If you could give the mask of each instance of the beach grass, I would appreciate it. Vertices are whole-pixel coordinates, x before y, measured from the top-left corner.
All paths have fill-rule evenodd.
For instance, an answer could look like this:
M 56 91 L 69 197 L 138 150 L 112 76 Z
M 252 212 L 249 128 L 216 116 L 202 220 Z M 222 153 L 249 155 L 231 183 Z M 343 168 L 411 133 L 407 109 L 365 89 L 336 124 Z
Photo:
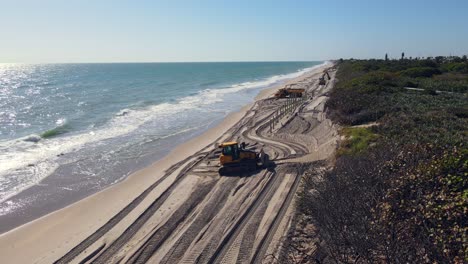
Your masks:
M 342 129 L 341 134 L 346 138 L 343 142 L 338 151 L 338 155 L 356 155 L 364 151 L 374 142 L 375 142 L 378 137 L 378 135 L 372 132 L 370 128 L 360 127 L 347 127 Z

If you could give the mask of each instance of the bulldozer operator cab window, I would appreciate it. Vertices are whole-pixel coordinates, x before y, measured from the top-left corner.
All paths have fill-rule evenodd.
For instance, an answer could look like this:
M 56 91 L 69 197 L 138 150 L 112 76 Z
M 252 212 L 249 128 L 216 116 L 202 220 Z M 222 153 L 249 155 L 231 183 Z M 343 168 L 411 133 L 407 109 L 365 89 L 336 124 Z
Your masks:
M 222 151 L 223 155 L 230 156 L 232 156 L 234 160 L 240 159 L 239 158 L 239 152 L 238 145 L 231 145 L 229 146 L 225 146 Z
M 222 150 L 223 155 L 231 156 L 233 151 L 232 150 L 232 146 L 225 146 Z

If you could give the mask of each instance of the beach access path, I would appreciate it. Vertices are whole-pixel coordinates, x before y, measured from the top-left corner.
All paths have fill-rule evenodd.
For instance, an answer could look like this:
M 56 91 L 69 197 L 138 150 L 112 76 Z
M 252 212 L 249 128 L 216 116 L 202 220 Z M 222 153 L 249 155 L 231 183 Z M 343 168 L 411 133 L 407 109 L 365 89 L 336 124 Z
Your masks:
M 335 71 L 330 71 L 331 80 L 325 85 L 318 85 L 318 79 L 324 70 L 334 65 L 327 63 L 287 83 L 307 90 L 303 98 L 275 99 L 270 96 L 280 87 L 264 90 L 257 98 L 256 102 L 229 116 L 218 126 L 178 147 L 162 160 L 130 176 L 124 181 L 74 204 L 4 234 L 0 236 L 0 255 L 3 263 L 215 263 L 256 263 L 273 261 L 288 230 L 294 211 L 295 194 L 299 186 L 304 167 L 329 158 L 334 154 L 338 138 L 336 126 L 324 115 L 324 107 L 328 93 L 335 83 Z M 271 161 L 269 168 L 237 176 L 218 176 L 218 143 L 232 140 L 246 143 L 248 149 L 265 151 Z

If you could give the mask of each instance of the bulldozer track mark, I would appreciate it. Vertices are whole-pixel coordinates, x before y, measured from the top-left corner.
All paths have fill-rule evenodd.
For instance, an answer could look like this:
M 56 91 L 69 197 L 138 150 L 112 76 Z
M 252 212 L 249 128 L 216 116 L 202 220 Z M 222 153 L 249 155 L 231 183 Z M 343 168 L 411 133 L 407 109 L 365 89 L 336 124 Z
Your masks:
M 146 263 L 153 254 L 164 241 L 170 236 L 172 231 L 176 229 L 186 218 L 200 203 L 212 189 L 216 182 L 216 180 L 206 185 L 200 187 L 192 193 L 191 197 L 175 212 L 168 222 L 159 229 L 154 232 L 146 241 L 142 247 L 126 262 L 128 263 Z
M 288 208 L 291 203 L 299 185 L 300 184 L 301 176 L 300 174 L 296 174 L 294 182 L 290 189 L 286 198 L 282 204 L 280 209 L 273 220 L 265 234 L 265 235 L 260 242 L 252 258 L 251 263 L 262 263 L 262 261 L 270 243 L 277 230 L 277 229 L 285 214 Z
M 211 197 L 207 197 L 208 201 L 203 207 L 194 220 L 183 234 L 176 243 L 176 246 L 172 247 L 169 253 L 162 259 L 161 263 L 178 263 L 180 259 L 184 254 L 186 249 L 195 239 L 199 233 L 205 226 L 209 225 L 211 221 L 225 204 L 229 198 L 229 194 L 226 190 L 230 185 L 239 180 L 231 178 L 222 183 L 218 184 L 220 185 L 213 193 Z M 204 234 L 203 232 L 198 240 L 200 240 Z
M 104 244 L 100 246 L 100 247 L 95 250 L 90 254 L 84 258 L 84 259 L 79 262 L 79 264 L 83 264 L 89 261 L 90 260 L 100 252 L 106 245 L 105 242 Z
M 110 230 L 116 225 L 136 207 L 142 201 L 146 198 L 151 191 L 168 177 L 173 172 L 177 169 L 177 165 L 184 162 L 188 161 L 193 157 L 188 157 L 187 159 L 174 165 L 169 168 L 165 175 L 154 183 L 141 194 L 138 196 L 123 209 L 120 211 L 106 223 L 95 232 L 89 236 L 83 241 L 58 260 L 54 262 L 58 264 L 63 263 L 68 263 L 81 253 L 87 248 L 93 244 L 101 237 Z
M 224 255 L 225 251 L 230 245 L 234 240 L 243 227 L 245 226 L 249 219 L 264 200 L 264 199 L 267 194 L 271 189 L 271 185 L 277 180 L 276 172 L 272 172 L 269 179 L 267 184 L 261 191 L 255 200 L 247 209 L 239 219 L 224 237 L 214 253 L 210 259 L 209 259 L 208 263 L 216 263 L 220 261 Z
M 175 164 L 168 169 L 164 175 L 144 191 L 131 202 L 123 209 L 120 211 L 106 223 L 95 232 L 89 236 L 83 241 L 58 260 L 54 262 L 58 264 L 63 263 L 69 263 L 80 254 L 87 248 L 93 244 L 100 238 L 109 231 L 115 226 L 134 209 L 148 196 L 151 191 L 152 191 L 178 169 L 178 167 L 182 165 L 187 162 L 195 156 L 199 156 L 198 155 L 191 156 Z M 165 191 L 167 191 L 179 183 L 181 179 L 180 175 L 185 175 L 185 173 L 201 161 L 200 160 L 187 164 L 182 170 L 179 174 L 177 178 L 171 186 Z
M 195 160 L 186 164 L 184 168 L 179 173 L 174 181 L 167 189 L 162 192 L 160 196 L 147 207 L 144 212 L 140 214 L 136 220 L 114 241 L 96 258 L 98 262 L 93 261 L 93 263 L 105 263 L 98 260 L 102 258 L 107 259 L 109 255 L 115 253 L 125 244 L 124 242 L 129 240 L 146 222 L 160 207 L 177 187 L 181 181 L 185 178 L 192 169 L 206 158 L 210 153 L 204 155 L 204 157 L 199 157 Z M 168 173 L 164 178 L 166 178 L 173 173 Z M 190 161 L 186 159 L 185 162 Z M 173 172 L 176 170 L 171 170 Z

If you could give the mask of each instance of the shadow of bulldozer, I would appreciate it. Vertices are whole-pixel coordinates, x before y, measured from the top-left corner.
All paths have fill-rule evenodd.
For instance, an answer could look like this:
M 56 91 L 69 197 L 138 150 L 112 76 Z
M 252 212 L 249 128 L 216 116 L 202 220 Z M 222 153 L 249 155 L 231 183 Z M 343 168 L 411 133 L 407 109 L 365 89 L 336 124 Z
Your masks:
M 276 162 L 269 160 L 268 154 L 264 154 L 262 165 L 258 166 L 256 163 L 247 161 L 242 164 L 228 166 L 224 166 L 219 169 L 218 172 L 220 176 L 231 177 L 248 177 L 253 176 L 257 174 L 266 169 L 266 170 L 271 172 L 275 171 L 276 167 Z

